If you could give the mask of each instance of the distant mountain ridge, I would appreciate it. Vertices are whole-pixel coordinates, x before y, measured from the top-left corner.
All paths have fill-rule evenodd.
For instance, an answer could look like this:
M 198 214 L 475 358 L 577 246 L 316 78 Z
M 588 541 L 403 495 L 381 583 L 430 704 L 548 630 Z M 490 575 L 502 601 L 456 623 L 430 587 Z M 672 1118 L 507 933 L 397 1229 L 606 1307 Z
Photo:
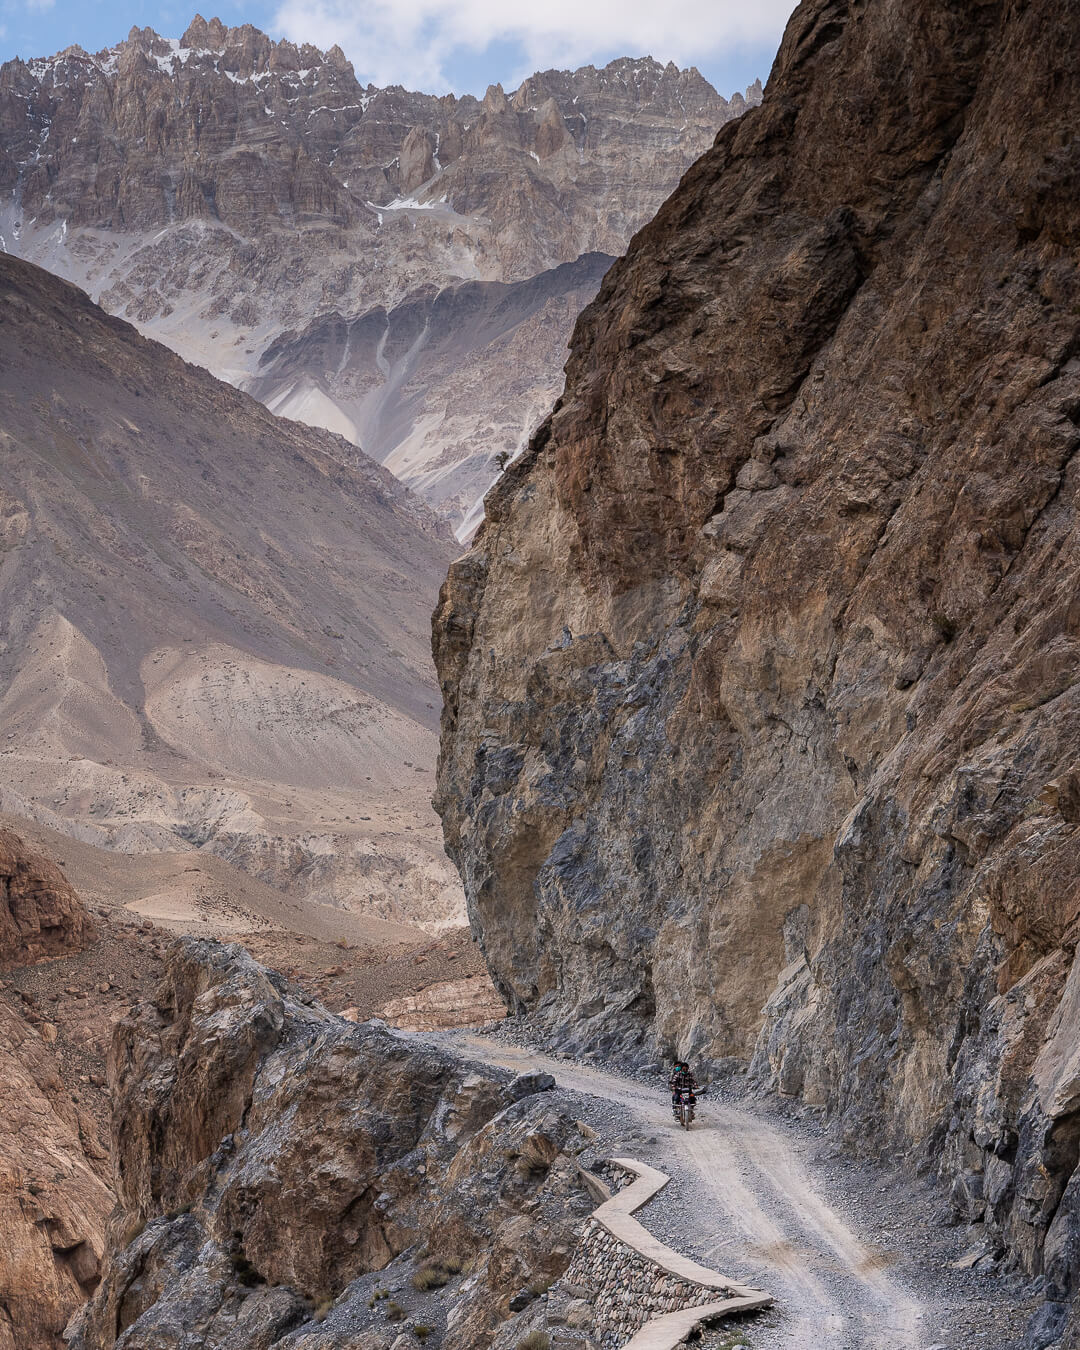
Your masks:
M 77 282 L 104 306 L 219 375 L 302 418 L 360 439 L 395 372 L 378 364 L 377 341 L 362 359 L 342 350 L 334 366 L 293 361 L 287 381 L 263 364 L 269 347 L 332 316 L 349 323 L 415 305 L 417 296 L 470 282 L 521 283 L 588 254 L 618 256 L 724 124 L 760 98 L 760 84 L 728 101 L 698 73 L 644 59 L 533 75 L 509 95 L 495 84 L 482 100 L 361 86 L 343 52 L 274 41 L 250 25 L 233 28 L 197 17 L 179 40 L 134 27 L 126 41 L 93 56 L 73 46 L 51 58 L 8 62 L 0 70 L 0 246 Z M 497 460 L 516 453 L 559 389 L 569 328 L 599 282 L 592 277 L 564 292 L 561 280 L 534 288 L 535 308 L 475 352 L 467 383 L 484 391 L 463 423 L 453 406 L 461 393 L 454 368 L 414 368 L 411 414 L 368 448 L 460 526 L 497 471 Z M 515 340 L 529 352 L 527 390 Z

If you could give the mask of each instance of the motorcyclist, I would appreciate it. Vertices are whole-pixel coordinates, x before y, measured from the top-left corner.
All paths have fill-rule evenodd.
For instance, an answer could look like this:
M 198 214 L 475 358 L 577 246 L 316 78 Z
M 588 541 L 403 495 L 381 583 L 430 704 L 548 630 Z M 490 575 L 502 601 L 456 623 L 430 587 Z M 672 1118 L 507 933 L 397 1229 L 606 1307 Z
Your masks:
M 669 1084 L 672 1094 L 672 1104 L 673 1114 L 677 1120 L 679 1116 L 679 1097 L 681 1092 L 689 1091 L 691 1104 L 695 1103 L 698 1086 L 695 1076 L 687 1061 L 677 1060 L 674 1066 Z

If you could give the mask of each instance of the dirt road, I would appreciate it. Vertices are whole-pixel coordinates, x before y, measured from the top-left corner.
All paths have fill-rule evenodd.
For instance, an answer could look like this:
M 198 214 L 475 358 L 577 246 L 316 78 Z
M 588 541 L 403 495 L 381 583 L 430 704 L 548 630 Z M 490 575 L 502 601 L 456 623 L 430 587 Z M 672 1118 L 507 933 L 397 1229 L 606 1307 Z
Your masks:
M 667 1099 L 657 1090 L 599 1070 L 552 1059 L 489 1038 L 458 1033 L 448 1039 L 470 1056 L 513 1069 L 548 1069 L 563 1089 L 627 1108 L 653 1135 L 657 1151 L 647 1160 L 675 1174 L 676 1181 L 636 1217 L 670 1241 L 673 1210 L 675 1231 L 691 1240 L 697 1257 L 716 1269 L 751 1282 L 774 1296 L 783 1315 L 773 1325 L 748 1328 L 754 1350 L 923 1350 L 939 1344 L 920 1303 L 883 1269 L 880 1254 L 866 1247 L 825 1198 L 781 1131 L 748 1109 L 703 1099 L 696 1127 L 685 1133 L 674 1124 Z

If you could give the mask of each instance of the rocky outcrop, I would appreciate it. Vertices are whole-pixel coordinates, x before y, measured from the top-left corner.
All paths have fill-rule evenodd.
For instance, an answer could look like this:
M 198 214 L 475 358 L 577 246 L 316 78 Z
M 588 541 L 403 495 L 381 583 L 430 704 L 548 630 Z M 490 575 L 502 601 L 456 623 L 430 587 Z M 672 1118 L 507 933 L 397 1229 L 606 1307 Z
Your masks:
M 433 983 L 417 993 L 402 996 L 388 1001 L 379 1012 L 379 1018 L 403 1030 L 424 1031 L 466 1026 L 479 1026 L 502 1020 L 506 1015 L 506 1008 L 487 974 L 483 974 L 460 979 Z
M 914 1153 L 951 1185 L 956 1216 L 979 1222 L 1004 1261 L 1044 1280 L 1049 1301 L 1031 1343 L 1059 1331 L 1078 1271 L 1076 1015 L 1078 687 L 1075 682 L 1080 289 L 1075 260 L 1077 16 L 1057 0 L 1028 4 L 812 0 L 793 14 L 762 106 L 726 129 L 608 276 L 575 330 L 564 398 L 489 499 L 478 546 L 452 567 L 435 620 L 435 651 L 445 698 L 438 804 L 476 927 L 499 988 L 552 1042 L 578 1050 L 752 1061 L 758 1080 L 825 1109 L 854 1146 Z
M 79 949 L 92 936 L 92 925 L 80 899 L 55 863 L 28 848 L 20 837 L 10 830 L 0 829 L 0 967 L 8 963 L 22 964 Z
M 463 352 L 460 383 L 401 364 L 409 349 L 361 342 L 324 363 L 318 342 L 293 351 L 294 379 L 268 381 L 263 358 L 285 334 L 294 339 L 312 324 L 364 329 L 376 313 L 415 309 L 441 290 L 465 282 L 539 283 L 539 289 L 559 289 L 554 270 L 589 254 L 616 255 L 656 210 L 720 125 L 743 110 L 745 101 L 723 99 L 696 71 L 623 58 L 599 69 L 539 72 L 509 94 L 494 86 L 483 101 L 361 86 L 343 53 L 273 41 L 249 25 L 233 28 L 197 18 L 178 41 L 135 27 L 125 42 L 93 56 L 74 47 L 48 59 L 9 62 L 0 69 L 0 245 L 78 282 L 106 307 L 225 379 L 250 388 L 290 416 L 341 432 L 379 456 L 459 526 L 495 476 L 500 457 L 518 451 L 560 387 L 567 337 L 580 307 L 594 294 L 599 274 L 566 304 L 548 303 L 532 288 L 531 336 Z M 408 375 L 414 387 L 403 400 L 399 388 Z
M 61 1081 L 51 1047 L 0 994 L 0 1223 L 0 1345 L 6 1350 L 59 1350 L 64 1325 L 96 1288 L 105 1242 L 105 1224 L 115 1200 L 108 1184 L 108 1163 L 90 1116 L 81 1111 Z
M 551 1078 L 478 1069 L 371 1024 L 354 1026 L 297 997 L 281 978 L 257 966 L 238 948 L 187 940 L 172 949 L 158 995 L 118 1026 L 109 1065 L 114 1095 L 114 1155 L 122 1214 L 112 1227 L 109 1265 L 100 1289 L 72 1330 L 72 1350 L 159 1345 L 224 1350 L 332 1350 L 347 1345 L 376 1350 L 417 1326 L 419 1339 L 463 1350 L 512 1331 L 507 1321 L 567 1268 L 574 1225 L 592 1208 L 575 1159 L 586 1140 L 544 1097 Z
M 53 1048 L 58 1028 L 36 1016 L 30 1021 L 0 992 L 0 1345 L 6 1350 L 56 1350 L 66 1323 L 97 1285 L 105 1238 L 105 1223 L 115 1201 L 108 1184 L 107 1156 L 99 1141 L 93 1116 L 80 1107 L 62 1082 Z M 26 964 L 77 951 L 90 940 L 94 932 L 81 900 L 54 863 L 33 851 L 12 831 L 0 829 L 0 968 Z

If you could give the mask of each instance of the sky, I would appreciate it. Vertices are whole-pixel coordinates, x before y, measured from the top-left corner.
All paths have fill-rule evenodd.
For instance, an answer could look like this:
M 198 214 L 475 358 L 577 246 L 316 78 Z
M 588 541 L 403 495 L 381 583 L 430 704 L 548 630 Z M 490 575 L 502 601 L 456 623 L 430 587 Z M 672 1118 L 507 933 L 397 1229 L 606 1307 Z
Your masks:
M 482 94 L 489 83 L 500 82 L 509 90 L 534 70 L 606 63 L 615 57 L 648 55 L 683 66 L 695 65 L 726 96 L 767 75 L 794 0 L 583 0 L 546 0 L 540 4 L 509 0 L 225 0 L 204 5 L 201 0 L 47 0 L 0 0 L 0 59 L 49 55 L 75 42 L 92 52 L 122 40 L 133 25 L 150 26 L 165 37 L 179 37 L 197 10 L 233 26 L 248 21 L 275 37 L 310 42 L 323 49 L 338 42 L 363 83 L 400 84 L 414 90 Z

